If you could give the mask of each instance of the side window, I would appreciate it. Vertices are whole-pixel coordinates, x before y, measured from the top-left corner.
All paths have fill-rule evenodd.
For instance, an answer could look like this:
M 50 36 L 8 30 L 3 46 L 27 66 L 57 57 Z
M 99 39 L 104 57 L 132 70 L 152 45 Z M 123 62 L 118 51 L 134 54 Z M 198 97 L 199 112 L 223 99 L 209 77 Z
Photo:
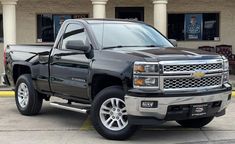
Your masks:
M 62 49 L 66 49 L 66 43 L 71 40 L 78 40 L 83 41 L 84 44 L 88 43 L 88 38 L 86 34 L 85 29 L 84 27 L 78 24 L 69 24 L 67 27 L 63 36 L 63 39 L 61 47 Z

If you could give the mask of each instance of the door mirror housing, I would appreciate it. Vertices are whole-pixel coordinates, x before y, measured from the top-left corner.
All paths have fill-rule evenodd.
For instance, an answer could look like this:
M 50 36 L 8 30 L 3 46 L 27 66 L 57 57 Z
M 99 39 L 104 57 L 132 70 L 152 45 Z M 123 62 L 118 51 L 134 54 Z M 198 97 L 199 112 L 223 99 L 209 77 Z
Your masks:
M 172 46 L 177 47 L 178 45 L 177 40 L 173 39 L 169 39 L 169 41 L 174 45 Z
M 66 45 L 66 49 L 77 50 L 82 52 L 86 54 L 90 52 L 91 50 L 91 46 L 89 45 L 85 45 L 83 41 L 79 40 L 69 40 L 71 41 L 67 41 Z
M 94 55 L 91 45 L 88 45 L 84 44 L 84 42 L 80 40 L 71 40 L 67 42 L 65 47 L 67 48 L 65 49 L 76 50 L 77 50 L 85 54 L 88 59 L 92 59 L 94 56 Z

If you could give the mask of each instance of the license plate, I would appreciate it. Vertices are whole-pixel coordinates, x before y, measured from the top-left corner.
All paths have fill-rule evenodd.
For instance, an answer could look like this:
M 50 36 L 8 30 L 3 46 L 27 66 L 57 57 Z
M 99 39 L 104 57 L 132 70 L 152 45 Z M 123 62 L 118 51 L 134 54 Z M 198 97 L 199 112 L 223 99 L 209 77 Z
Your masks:
M 192 105 L 191 108 L 191 117 L 200 117 L 206 115 L 207 115 L 208 104 L 201 104 L 197 105 Z

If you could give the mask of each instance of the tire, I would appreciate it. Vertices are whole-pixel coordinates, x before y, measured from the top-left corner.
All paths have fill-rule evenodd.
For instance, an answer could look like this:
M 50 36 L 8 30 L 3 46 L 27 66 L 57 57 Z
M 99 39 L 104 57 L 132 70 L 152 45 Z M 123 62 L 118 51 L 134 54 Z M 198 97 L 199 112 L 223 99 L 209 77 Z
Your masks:
M 189 128 L 199 128 L 203 127 L 208 124 L 212 121 L 214 117 L 206 117 L 204 118 L 192 119 L 188 120 L 184 120 L 176 121 L 177 123 L 184 127 Z
M 42 105 L 43 99 L 40 95 L 34 88 L 31 76 L 30 74 L 24 74 L 19 77 L 16 83 L 15 97 L 16 105 L 19 111 L 22 115 L 28 115 L 26 116 L 36 115 L 40 112 Z
M 92 104 L 91 111 L 91 117 L 92 123 L 97 132 L 104 137 L 108 139 L 115 140 L 123 140 L 127 139 L 133 135 L 137 128 L 137 127 L 130 124 L 128 122 L 127 114 L 125 106 L 124 97 L 125 93 L 124 92 L 120 86 L 112 86 L 104 89 L 96 95 Z M 106 125 L 104 120 L 108 120 Z

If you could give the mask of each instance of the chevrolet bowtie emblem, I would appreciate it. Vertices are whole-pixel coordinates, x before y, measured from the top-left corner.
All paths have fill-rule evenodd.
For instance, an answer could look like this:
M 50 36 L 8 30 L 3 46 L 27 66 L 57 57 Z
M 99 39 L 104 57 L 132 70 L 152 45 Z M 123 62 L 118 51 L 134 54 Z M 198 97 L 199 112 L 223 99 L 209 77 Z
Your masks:
M 198 70 L 200 71 L 195 71 L 192 75 L 192 77 L 196 79 L 200 79 L 204 77 L 205 76 L 205 72 Z

